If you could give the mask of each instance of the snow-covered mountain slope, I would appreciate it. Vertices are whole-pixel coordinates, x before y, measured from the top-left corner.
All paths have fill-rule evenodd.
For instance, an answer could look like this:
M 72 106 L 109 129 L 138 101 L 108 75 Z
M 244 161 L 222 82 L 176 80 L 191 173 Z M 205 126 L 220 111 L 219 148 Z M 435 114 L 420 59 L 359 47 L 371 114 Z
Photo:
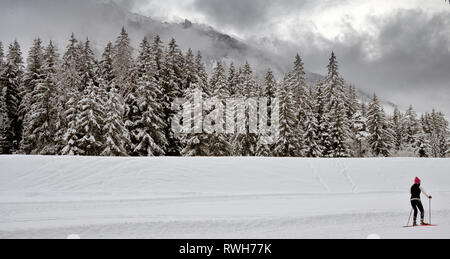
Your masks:
M 245 158 L 109 158 L 0 156 L 0 238 L 64 238 L 72 233 L 87 238 L 282 238 L 365 238 L 372 233 L 385 238 L 399 238 L 450 237 L 450 159 L 331 159 Z M 440 226 L 434 228 L 404 229 L 410 211 L 409 202 L 409 186 L 416 175 L 422 178 L 424 188 L 433 195 L 433 222 Z M 424 198 L 424 205 L 428 208 L 428 202 Z

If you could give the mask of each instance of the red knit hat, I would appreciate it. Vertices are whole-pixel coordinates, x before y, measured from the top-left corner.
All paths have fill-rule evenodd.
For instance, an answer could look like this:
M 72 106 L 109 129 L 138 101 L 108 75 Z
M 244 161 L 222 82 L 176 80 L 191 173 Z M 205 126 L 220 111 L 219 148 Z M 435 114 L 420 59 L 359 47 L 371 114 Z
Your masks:
M 415 184 L 420 184 L 421 182 L 421 181 L 417 176 L 415 179 Z

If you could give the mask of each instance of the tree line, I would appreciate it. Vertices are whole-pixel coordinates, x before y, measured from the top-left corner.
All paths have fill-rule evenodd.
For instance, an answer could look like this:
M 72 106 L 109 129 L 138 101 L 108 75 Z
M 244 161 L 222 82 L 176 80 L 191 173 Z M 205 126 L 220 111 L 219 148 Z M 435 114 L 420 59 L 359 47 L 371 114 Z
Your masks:
M 70 155 L 89 156 L 263 156 L 286 157 L 384 157 L 396 156 L 445 157 L 449 154 L 449 133 L 448 122 L 443 113 L 435 110 L 418 116 L 412 106 L 404 113 L 396 108 L 393 114 L 387 115 L 377 95 L 368 103 L 361 101 L 354 86 L 348 85 L 340 74 L 336 55 L 332 53 L 329 61 L 327 75 L 314 85 L 307 85 L 303 59 L 297 54 L 292 69 L 279 81 L 269 68 L 264 78 L 259 79 L 248 63 L 241 67 L 217 62 L 211 74 L 207 73 L 200 51 L 195 53 L 190 49 L 184 54 L 173 38 L 166 46 L 157 35 L 151 40 L 143 38 L 136 57 L 124 27 L 116 40 L 107 44 L 101 57 L 96 58 L 89 39 L 81 42 L 72 35 L 62 57 L 52 41 L 46 47 L 40 39 L 35 39 L 24 64 L 20 46 L 16 40 L 9 45 L 6 54 L 0 41 L 0 154 Z M 206 97 L 216 97 L 223 99 L 234 97 L 254 98 L 264 97 L 269 99 L 268 118 L 272 117 L 270 103 L 276 97 L 279 103 L 280 133 L 274 144 L 266 144 L 258 134 L 191 133 L 180 136 L 170 127 L 175 112 L 170 105 L 178 98 L 192 100 L 194 91 L 199 91 Z M 208 116 L 207 111 L 193 116 Z M 245 107 L 247 113 L 256 107 Z

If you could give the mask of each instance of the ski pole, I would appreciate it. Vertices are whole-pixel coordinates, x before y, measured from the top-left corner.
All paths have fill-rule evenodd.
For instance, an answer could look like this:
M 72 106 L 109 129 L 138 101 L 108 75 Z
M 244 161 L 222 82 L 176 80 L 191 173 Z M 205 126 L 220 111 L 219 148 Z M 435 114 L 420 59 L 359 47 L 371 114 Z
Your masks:
M 412 208 L 409 216 L 408 221 L 406 225 L 408 228 L 410 221 L 411 217 L 413 212 L 413 210 Z
M 431 197 L 429 200 L 429 217 L 430 223 L 428 224 L 432 224 L 432 220 L 431 222 L 432 217 L 431 204 Z

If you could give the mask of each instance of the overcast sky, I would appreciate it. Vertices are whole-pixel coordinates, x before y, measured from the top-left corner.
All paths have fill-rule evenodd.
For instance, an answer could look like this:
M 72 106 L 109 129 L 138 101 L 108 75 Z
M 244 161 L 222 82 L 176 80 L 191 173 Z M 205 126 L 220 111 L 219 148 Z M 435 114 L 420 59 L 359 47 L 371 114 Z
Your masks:
M 130 7 L 136 12 L 172 21 L 188 18 L 195 22 L 209 24 L 220 30 L 248 41 L 255 41 L 265 37 L 270 42 L 278 40 L 283 42 L 279 51 L 296 49 L 304 57 L 307 68 L 316 72 L 324 73 L 326 60 L 331 50 L 336 51 L 341 64 L 341 69 L 347 80 L 355 83 L 367 91 L 377 91 L 388 99 L 403 106 L 414 104 L 421 111 L 428 110 L 435 106 L 450 113 L 450 5 L 443 0 L 279 0 L 163 0 L 136 0 Z
M 367 92 L 377 92 L 386 99 L 405 107 L 412 103 L 420 111 L 432 110 L 433 106 L 450 114 L 450 5 L 443 0 L 207 0 L 114 0 L 127 9 L 137 13 L 171 22 L 178 22 L 186 18 L 194 22 L 210 25 L 219 31 L 227 33 L 249 43 L 257 44 L 269 49 L 290 60 L 297 51 L 302 55 L 308 70 L 323 74 L 331 51 L 335 51 L 339 59 L 341 71 L 347 81 L 355 84 Z M 75 6 L 90 1 L 108 1 L 106 0 L 0 0 L 0 7 L 15 3 L 18 11 L 17 2 L 21 2 L 24 9 L 27 2 L 34 6 L 34 11 L 38 16 L 43 9 L 42 2 L 49 3 L 70 3 L 72 12 L 60 16 L 83 21 L 83 14 L 77 14 Z M 56 24 L 39 24 L 40 30 L 50 32 Z M 0 41 L 5 22 L 4 18 L 0 17 Z M 15 35 L 21 32 L 16 30 Z

